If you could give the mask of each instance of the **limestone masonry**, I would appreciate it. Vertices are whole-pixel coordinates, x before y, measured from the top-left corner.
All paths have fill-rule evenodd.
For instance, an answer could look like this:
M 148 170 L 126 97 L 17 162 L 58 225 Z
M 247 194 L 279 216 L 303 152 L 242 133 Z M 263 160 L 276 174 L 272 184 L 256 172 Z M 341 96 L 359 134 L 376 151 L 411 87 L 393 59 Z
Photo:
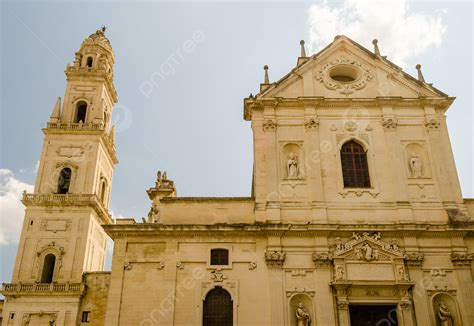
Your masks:
M 23 194 L 25 217 L 11 282 L 3 285 L 2 325 L 219 325 L 325 326 L 330 325 L 436 325 L 447 326 L 474 325 L 473 269 L 474 247 L 474 200 L 462 197 L 444 114 L 455 100 L 425 81 L 419 65 L 416 79 L 382 56 L 375 39 L 373 53 L 345 36 L 336 36 L 333 42 L 318 53 L 307 57 L 303 40 L 296 67 L 277 82 L 270 82 L 268 67 L 264 66 L 264 80 L 258 94 L 243 99 L 243 117 L 253 129 L 254 159 L 251 197 L 227 198 L 178 197 L 175 183 L 161 170 L 147 193 L 152 203 L 148 217 L 139 222 L 132 219 L 113 220 L 108 210 L 113 171 L 117 162 L 111 118 L 117 95 L 114 85 L 114 53 L 103 28 L 84 40 L 72 64 L 66 67 L 67 84 L 63 101 L 59 97 L 44 131 L 44 142 L 34 192 Z M 114 240 L 112 271 L 103 271 L 108 236 Z

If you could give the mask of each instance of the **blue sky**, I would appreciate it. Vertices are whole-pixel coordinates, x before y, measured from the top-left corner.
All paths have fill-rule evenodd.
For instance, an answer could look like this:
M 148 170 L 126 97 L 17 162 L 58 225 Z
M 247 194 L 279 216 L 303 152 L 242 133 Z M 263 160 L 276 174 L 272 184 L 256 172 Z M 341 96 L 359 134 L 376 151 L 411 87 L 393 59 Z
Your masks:
M 381 10 L 380 1 L 364 0 L 348 0 L 329 2 L 185 2 L 139 1 L 135 2 L 97 1 L 61 2 L 57 1 L 1 2 L 1 102 L 0 193 L 1 197 L 0 244 L 0 281 L 10 281 L 23 212 L 17 198 L 22 189 L 30 189 L 35 180 L 35 170 L 42 146 L 42 128 L 47 121 L 58 95 L 63 97 L 66 83 L 63 69 L 71 62 L 83 39 L 104 24 L 108 27 L 107 33 L 116 55 L 115 82 L 119 99 L 113 118 L 117 126 L 116 144 L 119 161 L 114 174 L 111 209 L 115 215 L 140 218 L 148 213 L 150 203 L 145 190 L 153 185 L 157 169 L 167 170 L 169 178 L 175 181 L 179 196 L 249 196 L 251 191 L 252 143 L 250 124 L 242 119 L 242 99 L 251 92 L 255 94 L 263 77 L 263 65 L 268 63 L 271 81 L 277 80 L 295 66 L 299 50 L 299 39 L 306 39 L 310 54 L 326 44 L 338 33 L 347 34 L 371 49 L 370 39 L 378 38 L 381 52 L 402 65 L 406 72 L 416 75 L 415 65 L 420 62 L 426 80 L 457 99 L 447 114 L 451 140 L 464 196 L 473 198 L 473 120 L 472 105 L 473 47 L 472 36 L 473 6 L 471 1 L 391 1 L 388 10 Z M 194 37 L 198 32 L 203 35 L 193 51 L 174 64 L 170 73 L 145 95 L 141 89 L 186 42 Z

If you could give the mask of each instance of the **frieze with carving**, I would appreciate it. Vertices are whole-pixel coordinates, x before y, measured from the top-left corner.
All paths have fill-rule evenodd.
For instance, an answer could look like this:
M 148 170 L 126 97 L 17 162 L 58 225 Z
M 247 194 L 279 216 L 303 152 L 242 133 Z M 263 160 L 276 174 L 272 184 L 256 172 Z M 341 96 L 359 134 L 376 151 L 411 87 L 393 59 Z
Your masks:
M 471 263 L 474 258 L 474 254 L 470 253 L 458 252 L 453 252 L 451 255 L 451 260 L 454 266 L 457 267 L 470 267 Z
M 385 130 L 394 130 L 397 128 L 398 122 L 395 118 L 384 118 L 382 122 L 382 124 Z
M 282 251 L 268 251 L 266 252 L 265 253 L 265 258 L 267 266 L 272 268 L 277 267 L 275 268 L 282 267 L 284 262 L 286 258 L 286 253 Z
M 219 269 L 217 269 L 211 272 L 211 274 L 210 279 L 214 281 L 215 282 L 222 282 L 227 279 L 227 276 L 223 274 L 221 270 Z
M 263 130 L 267 132 L 270 131 L 276 131 L 277 125 L 276 121 L 272 119 L 266 119 L 263 123 Z
M 312 254 L 312 259 L 316 266 L 317 267 L 328 267 L 331 265 L 333 257 L 331 253 L 327 252 L 316 252 Z
M 424 255 L 422 253 L 414 252 L 408 252 L 404 254 L 404 259 L 407 265 L 407 266 L 416 267 L 421 267 L 424 259 Z
M 427 119 L 425 123 L 425 125 L 428 130 L 435 130 L 439 129 L 440 123 L 435 119 Z
M 307 118 L 304 125 L 305 125 L 306 130 L 314 130 L 318 128 L 319 126 L 319 120 L 318 120 L 315 118 Z

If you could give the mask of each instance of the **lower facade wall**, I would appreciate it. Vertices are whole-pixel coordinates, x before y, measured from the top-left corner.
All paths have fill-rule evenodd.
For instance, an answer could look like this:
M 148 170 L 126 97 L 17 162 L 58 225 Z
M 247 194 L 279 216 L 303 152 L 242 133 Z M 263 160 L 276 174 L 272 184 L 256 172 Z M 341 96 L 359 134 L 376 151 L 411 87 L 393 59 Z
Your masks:
M 351 307 L 364 305 L 389 305 L 393 311 L 387 314 L 388 321 L 396 317 L 399 325 L 439 325 L 439 306 L 442 302 L 451 315 L 453 325 L 473 325 L 471 293 L 473 289 L 471 262 L 469 258 L 456 266 L 452 259 L 452 250 L 449 239 L 418 239 L 425 247 L 416 247 L 417 254 L 407 258 L 405 249 L 384 250 L 383 240 L 369 241 L 371 247 L 380 251 L 376 261 L 368 261 L 354 258 L 354 252 L 365 240 L 351 240 L 350 236 L 342 239 L 346 244 L 352 241 L 354 248 L 342 254 L 334 254 L 333 245 L 336 237 L 290 237 L 274 239 L 255 237 L 218 237 L 138 238 L 116 239 L 111 280 L 107 309 L 106 325 L 203 325 L 204 300 L 209 292 L 216 288 L 224 288 L 232 297 L 233 325 L 297 325 L 296 309 L 300 302 L 310 316 L 311 325 L 350 325 Z M 211 248 L 223 248 L 229 250 L 229 264 L 224 266 L 210 266 L 210 252 Z M 398 237 L 400 245 L 405 246 L 411 240 Z M 344 266 L 342 278 L 338 273 L 338 265 Z M 360 269 L 366 276 L 357 274 Z M 393 274 L 387 273 L 393 266 Z M 324 254 L 330 253 L 326 260 Z M 315 257 L 315 251 L 321 253 Z

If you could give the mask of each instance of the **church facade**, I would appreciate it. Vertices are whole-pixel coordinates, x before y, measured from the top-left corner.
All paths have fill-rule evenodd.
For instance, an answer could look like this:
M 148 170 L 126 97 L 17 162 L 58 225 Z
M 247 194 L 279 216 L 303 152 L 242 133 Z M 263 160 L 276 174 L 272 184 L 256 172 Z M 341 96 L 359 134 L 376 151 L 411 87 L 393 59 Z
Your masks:
M 425 81 L 419 65 L 416 79 L 381 55 L 375 39 L 373 52 L 344 36 L 336 36 L 333 42 L 318 53 L 307 57 L 303 41 L 296 67 L 277 82 L 270 83 L 267 65 L 259 93 L 243 100 L 243 117 L 252 128 L 254 149 L 252 197 L 178 197 L 175 183 L 161 170 L 147 193 L 152 203 L 148 217 L 139 222 L 133 219 L 113 220 L 108 211 L 113 169 L 116 162 L 113 127 L 110 119 L 117 96 L 113 81 L 114 52 L 102 29 L 83 41 L 72 65 L 66 67 L 67 85 L 64 100 L 58 99 L 44 131 L 45 137 L 34 193 L 24 193 L 25 217 L 11 283 L 1 285 L 5 299 L 2 325 L 285 325 L 290 326 L 329 325 L 474 325 L 473 273 L 474 243 L 474 200 L 462 197 L 444 115 L 454 100 Z M 114 240 L 112 271 L 104 271 L 107 236 Z

